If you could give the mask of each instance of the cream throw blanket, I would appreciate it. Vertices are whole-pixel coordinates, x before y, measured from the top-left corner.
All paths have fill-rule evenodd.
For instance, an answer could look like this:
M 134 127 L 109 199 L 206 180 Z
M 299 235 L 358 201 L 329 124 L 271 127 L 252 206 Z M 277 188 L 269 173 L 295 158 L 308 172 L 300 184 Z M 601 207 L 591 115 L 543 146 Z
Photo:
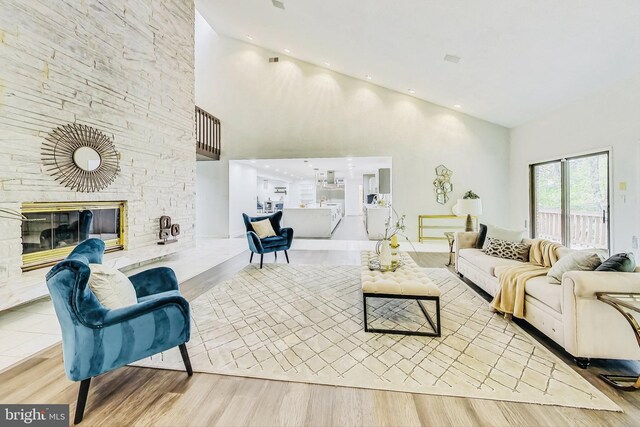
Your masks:
M 491 306 L 495 309 L 505 314 L 505 317 L 515 316 L 520 318 L 524 318 L 524 303 L 526 282 L 530 279 L 539 276 L 546 275 L 550 268 L 558 259 L 558 249 L 562 245 L 547 240 L 537 239 L 532 242 L 530 250 L 529 263 L 515 266 L 502 266 L 496 267 L 495 271 L 500 285 L 497 293 L 492 302 Z

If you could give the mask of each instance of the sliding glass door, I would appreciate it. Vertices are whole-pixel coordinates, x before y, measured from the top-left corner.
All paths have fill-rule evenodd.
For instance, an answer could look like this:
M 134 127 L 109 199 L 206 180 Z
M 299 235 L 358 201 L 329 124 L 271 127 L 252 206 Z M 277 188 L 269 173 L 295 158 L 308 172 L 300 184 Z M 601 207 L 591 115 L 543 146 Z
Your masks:
M 609 152 L 602 152 L 531 165 L 530 175 L 531 179 L 531 220 L 533 237 L 549 239 L 575 249 L 590 248 L 609 249 Z

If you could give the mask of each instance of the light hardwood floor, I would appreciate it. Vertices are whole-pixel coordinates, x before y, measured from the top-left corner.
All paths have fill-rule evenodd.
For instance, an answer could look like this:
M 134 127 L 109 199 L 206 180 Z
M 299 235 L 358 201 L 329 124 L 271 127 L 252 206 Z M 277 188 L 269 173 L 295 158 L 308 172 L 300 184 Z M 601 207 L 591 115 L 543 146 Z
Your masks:
M 588 370 L 574 369 L 619 404 L 626 413 L 617 413 L 518 403 L 414 394 L 275 381 L 197 373 L 189 379 L 185 373 L 142 368 L 124 367 L 105 374 L 93 380 L 82 426 L 152 426 L 257 425 L 261 426 L 290 425 L 326 426 L 331 425 L 384 425 L 481 426 L 637 425 L 640 418 L 640 393 L 618 392 L 602 383 L 596 376 L 602 370 L 634 370 L 638 365 L 600 362 Z M 74 412 L 78 385 L 67 380 L 63 372 L 61 347 L 57 345 L 0 374 L 0 403 L 69 403 Z M 221 281 L 231 277 L 248 263 L 248 251 L 184 283 L 182 289 L 186 297 L 192 300 Z M 306 264 L 359 264 L 359 253 L 355 251 L 290 251 L 291 262 Z M 417 262 L 424 267 L 442 267 L 447 261 L 447 254 L 422 253 L 415 256 Z M 526 329 L 573 367 L 568 355 L 525 325 Z M 278 262 L 284 262 L 283 256 L 278 256 Z M 270 254 L 265 261 L 274 261 Z

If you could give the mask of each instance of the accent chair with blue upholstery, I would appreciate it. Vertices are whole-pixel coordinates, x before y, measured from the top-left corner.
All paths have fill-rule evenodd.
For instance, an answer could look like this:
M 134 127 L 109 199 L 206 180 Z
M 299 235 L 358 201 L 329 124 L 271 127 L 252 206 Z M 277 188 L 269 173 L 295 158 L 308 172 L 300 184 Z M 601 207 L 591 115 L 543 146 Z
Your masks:
M 190 339 L 190 305 L 180 293 L 177 280 L 173 270 L 164 267 L 151 269 L 129 277 L 136 291 L 138 303 L 133 305 L 116 309 L 108 309 L 100 303 L 88 285 L 91 272 L 88 264 L 101 264 L 105 246 L 103 240 L 91 238 L 78 245 L 68 257 L 54 266 L 47 276 L 47 284 L 62 331 L 64 366 L 68 378 L 73 381 L 81 381 L 75 415 L 75 424 L 82 421 L 91 378 L 174 347 L 179 346 L 188 375 L 193 374 L 185 343 Z
M 284 251 L 287 262 L 289 264 L 288 252 L 291 246 L 293 238 L 293 228 L 282 228 L 280 224 L 283 214 L 281 210 L 271 215 L 256 217 L 251 217 L 243 213 L 243 217 L 246 229 L 247 240 L 251 251 L 250 262 L 252 262 L 254 253 L 260 254 L 260 269 L 263 265 L 263 258 L 265 253 L 274 253 L 277 260 L 277 251 Z M 261 220 L 269 219 L 276 236 L 260 239 L 252 227 L 251 222 L 263 221 Z

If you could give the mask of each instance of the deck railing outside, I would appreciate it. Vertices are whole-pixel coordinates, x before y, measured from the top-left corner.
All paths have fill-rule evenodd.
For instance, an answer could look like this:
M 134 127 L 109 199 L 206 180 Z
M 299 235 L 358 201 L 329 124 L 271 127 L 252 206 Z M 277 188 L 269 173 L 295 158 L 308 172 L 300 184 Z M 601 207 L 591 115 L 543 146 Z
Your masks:
M 608 248 L 608 224 L 604 222 L 602 213 L 588 212 L 572 212 L 570 215 L 570 232 L 571 242 L 570 246 L 573 248 Z M 537 210 L 536 227 L 536 237 L 550 240 L 558 242 L 562 242 L 562 233 L 561 222 L 562 216 L 560 210 L 544 209 Z

